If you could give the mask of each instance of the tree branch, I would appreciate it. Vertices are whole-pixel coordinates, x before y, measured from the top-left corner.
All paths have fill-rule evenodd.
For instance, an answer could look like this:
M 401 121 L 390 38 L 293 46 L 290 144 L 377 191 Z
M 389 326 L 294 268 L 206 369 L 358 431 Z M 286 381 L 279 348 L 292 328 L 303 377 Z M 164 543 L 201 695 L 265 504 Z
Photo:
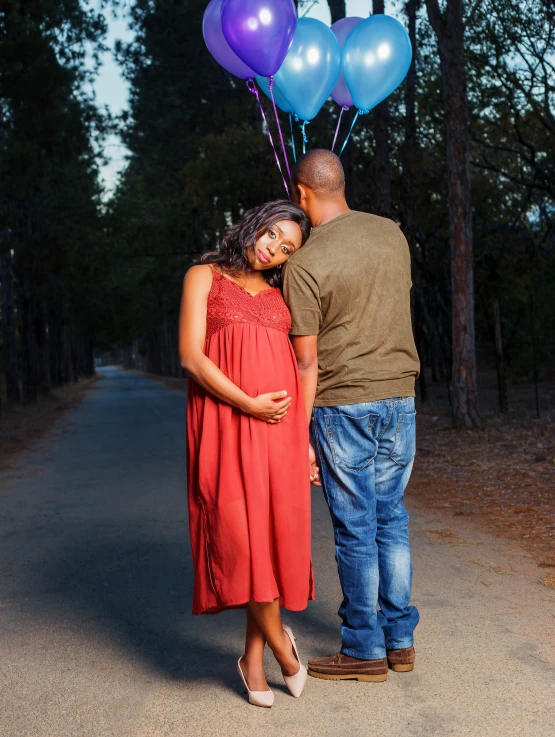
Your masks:
M 445 31 L 445 20 L 441 12 L 438 0 L 425 0 L 428 16 L 433 29 L 439 41 L 443 38 Z

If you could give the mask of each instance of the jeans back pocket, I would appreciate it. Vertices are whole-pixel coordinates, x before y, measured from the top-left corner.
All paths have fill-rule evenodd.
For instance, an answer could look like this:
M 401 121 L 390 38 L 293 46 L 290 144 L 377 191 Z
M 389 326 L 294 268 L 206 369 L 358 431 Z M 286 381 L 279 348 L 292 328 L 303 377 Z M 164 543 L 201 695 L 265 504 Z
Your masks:
M 373 461 L 377 453 L 378 445 L 372 433 L 374 426 L 380 415 L 376 414 L 369 414 L 359 417 L 343 414 L 330 414 L 325 417 L 328 440 L 335 465 L 340 468 L 350 471 L 360 472 Z
M 400 466 L 404 467 L 410 463 L 414 458 L 416 450 L 416 411 L 398 414 L 397 423 L 393 450 L 390 456 L 392 460 Z

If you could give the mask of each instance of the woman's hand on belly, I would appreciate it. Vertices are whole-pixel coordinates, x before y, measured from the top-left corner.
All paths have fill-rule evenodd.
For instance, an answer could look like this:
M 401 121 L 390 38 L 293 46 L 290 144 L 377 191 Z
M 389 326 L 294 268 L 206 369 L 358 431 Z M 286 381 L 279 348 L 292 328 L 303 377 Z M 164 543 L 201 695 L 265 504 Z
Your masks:
M 256 418 L 269 424 L 276 424 L 286 415 L 293 398 L 287 396 L 287 391 L 280 391 L 261 394 L 250 400 L 246 408 L 246 412 Z

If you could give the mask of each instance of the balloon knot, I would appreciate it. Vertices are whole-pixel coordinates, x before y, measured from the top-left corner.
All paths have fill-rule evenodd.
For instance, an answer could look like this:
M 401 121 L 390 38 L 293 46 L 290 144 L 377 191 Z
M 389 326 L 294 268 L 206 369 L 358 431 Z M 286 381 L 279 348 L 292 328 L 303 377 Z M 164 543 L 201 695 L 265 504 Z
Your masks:
M 362 115 L 369 114 L 370 110 L 360 109 L 357 111 Z

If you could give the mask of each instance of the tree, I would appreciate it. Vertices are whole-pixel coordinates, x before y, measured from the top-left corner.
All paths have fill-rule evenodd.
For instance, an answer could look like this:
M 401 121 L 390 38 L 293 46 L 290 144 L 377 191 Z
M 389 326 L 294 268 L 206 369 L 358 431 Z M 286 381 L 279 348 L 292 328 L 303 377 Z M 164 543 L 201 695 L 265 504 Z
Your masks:
M 2 133 L 0 155 L 3 176 L 0 185 L 0 210 L 3 214 L 1 250 L 2 327 L 5 383 L 8 400 L 34 401 L 40 393 L 46 394 L 51 386 L 94 373 L 91 319 L 91 285 L 87 280 L 98 253 L 100 227 L 96 156 L 90 141 L 100 121 L 93 105 L 83 93 L 83 84 L 90 79 L 86 56 L 89 43 L 96 49 L 106 28 L 102 17 L 83 8 L 78 0 L 63 2 L 7 2 L 0 18 L 0 50 L 3 62 L 0 74 L 0 106 Z
M 453 414 L 455 422 L 469 427 L 482 425 L 478 410 L 474 313 L 474 289 L 469 124 L 469 117 L 466 90 L 463 9 L 463 0 L 449 0 L 443 13 L 437 0 L 426 0 L 428 15 L 438 43 L 442 81 L 448 182 L 449 216 L 449 234 L 451 257 L 452 303 L 452 351 L 453 355 L 452 382 Z
M 131 17 L 137 39 L 119 55 L 132 87 L 131 108 L 121 127 L 132 156 L 114 198 L 107 204 L 102 292 L 98 300 L 95 334 L 102 344 L 119 343 L 128 362 L 140 350 L 143 366 L 165 373 L 181 372 L 175 360 L 175 326 L 183 272 L 204 251 L 215 246 L 224 227 L 252 205 L 284 194 L 255 101 L 241 82 L 229 76 L 210 58 L 198 30 L 205 4 L 199 0 L 184 6 L 182 0 L 135 0 Z M 535 344 L 539 377 L 555 351 L 555 286 L 549 275 L 554 272 L 553 197 L 549 186 L 553 162 L 552 142 L 541 91 L 550 59 L 549 25 L 539 11 L 542 0 L 532 0 L 533 11 L 508 1 L 484 0 L 470 9 L 472 22 L 466 25 L 463 73 L 468 83 L 467 117 L 470 121 L 471 155 L 468 172 L 472 180 L 472 238 L 456 242 L 457 247 L 470 245 L 475 255 L 476 303 L 476 343 L 481 367 L 496 367 L 494 299 L 499 298 L 504 364 L 508 374 L 525 375 L 532 363 L 530 293 L 535 293 Z M 424 397 L 424 378 L 451 385 L 452 406 L 467 409 L 476 383 L 464 387 L 462 402 L 453 368 L 461 363 L 461 346 L 455 345 L 455 328 L 467 315 L 468 289 L 461 304 L 451 272 L 461 261 L 459 252 L 450 257 L 452 196 L 461 197 L 446 155 L 460 150 L 443 132 L 447 110 L 441 96 L 442 79 L 450 83 L 454 77 L 438 53 L 438 42 L 425 13 L 419 13 L 417 0 L 407 0 L 409 34 L 417 52 L 405 85 L 389 98 L 388 134 L 391 214 L 400 221 L 412 248 L 416 339 L 425 372 L 419 386 Z M 352 172 L 352 207 L 376 211 L 376 181 L 367 174 L 375 168 L 373 119 L 365 117 L 355 128 L 343 158 L 347 176 Z M 329 101 L 308 128 L 309 147 L 330 147 L 338 113 L 337 105 Z M 523 72 L 509 88 L 502 75 L 517 73 L 512 52 L 521 55 Z M 529 65 L 521 54 L 533 39 L 536 61 Z M 344 13 L 344 4 L 330 2 L 334 22 Z M 531 31 L 515 38 L 527 17 Z M 271 127 L 274 123 L 268 100 L 262 97 Z M 441 23 L 447 26 L 447 12 L 440 14 Z M 469 224 L 465 219 L 462 233 L 467 236 Z M 350 123 L 344 115 L 342 132 Z M 442 41 L 443 53 L 451 40 Z M 530 13 L 539 16 L 534 26 Z
M 389 103 L 387 99 L 379 104 L 373 112 L 373 125 L 375 141 L 374 164 L 375 192 L 375 213 L 385 217 L 391 217 L 392 212 L 391 205 L 391 172 L 389 148 Z M 373 14 L 385 14 L 384 0 L 373 0 Z
M 407 0 L 405 8 L 408 24 L 408 32 L 412 48 L 412 59 L 405 83 L 405 127 L 402 154 L 401 206 L 401 226 L 410 248 L 412 256 L 413 282 L 417 269 L 415 247 L 416 228 L 414 202 L 414 174 L 416 139 L 417 134 L 416 125 L 416 86 L 417 78 L 416 67 L 417 45 L 417 13 L 421 0 Z M 411 295 L 414 334 L 417 349 L 423 360 L 424 346 L 424 323 L 420 292 L 413 288 Z M 427 388 L 425 371 L 421 370 L 419 378 L 420 395 L 422 401 L 427 401 Z
M 328 0 L 328 5 L 330 10 L 331 20 L 332 24 L 341 19 L 346 17 L 346 4 L 345 0 Z
M 118 299 L 119 340 L 127 346 L 137 337 L 149 368 L 167 374 L 182 374 L 177 358 L 176 320 L 183 274 L 202 252 L 215 247 L 224 228 L 248 208 L 263 200 L 285 196 L 262 125 L 257 105 L 243 82 L 229 75 L 210 57 L 200 32 L 205 1 L 197 0 L 186 5 L 179 0 L 158 3 L 136 0 L 130 15 L 136 39 L 128 46 L 120 46 L 118 56 L 132 89 L 129 115 L 123 120 L 123 137 L 132 155 L 108 210 L 109 237 L 114 245 L 111 261 L 113 273 L 122 273 L 130 297 L 123 306 Z

